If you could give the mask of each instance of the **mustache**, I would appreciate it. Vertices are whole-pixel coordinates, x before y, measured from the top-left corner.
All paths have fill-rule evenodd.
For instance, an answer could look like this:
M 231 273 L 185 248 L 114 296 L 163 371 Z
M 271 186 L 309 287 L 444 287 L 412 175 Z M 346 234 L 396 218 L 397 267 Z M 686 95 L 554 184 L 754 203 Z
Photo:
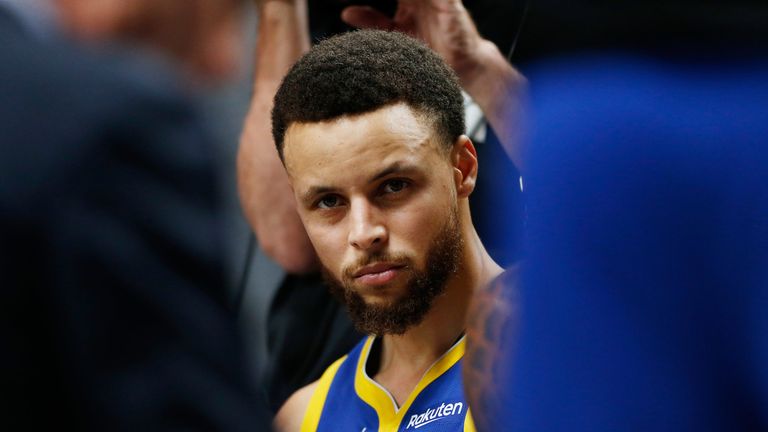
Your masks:
M 381 262 L 389 263 L 407 268 L 411 266 L 412 259 L 407 254 L 398 254 L 377 253 L 366 256 L 360 258 L 354 263 L 344 267 L 342 274 L 346 280 L 354 280 L 354 274 L 360 269 L 365 266 Z

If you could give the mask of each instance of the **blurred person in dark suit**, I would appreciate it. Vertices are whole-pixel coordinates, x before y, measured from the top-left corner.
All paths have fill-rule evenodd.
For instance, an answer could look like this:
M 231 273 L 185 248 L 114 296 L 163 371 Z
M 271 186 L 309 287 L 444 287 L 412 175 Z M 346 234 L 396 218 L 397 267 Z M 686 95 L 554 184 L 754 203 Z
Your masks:
M 245 368 L 233 314 L 225 296 L 211 146 L 192 98 L 192 84 L 228 75 L 236 64 L 238 0 L 6 0 L 0 1 L 0 283 L 0 390 L 3 394 L 0 421 L 1 430 L 44 430 L 50 426 L 85 431 L 221 430 L 226 431 L 264 430 L 258 399 Z

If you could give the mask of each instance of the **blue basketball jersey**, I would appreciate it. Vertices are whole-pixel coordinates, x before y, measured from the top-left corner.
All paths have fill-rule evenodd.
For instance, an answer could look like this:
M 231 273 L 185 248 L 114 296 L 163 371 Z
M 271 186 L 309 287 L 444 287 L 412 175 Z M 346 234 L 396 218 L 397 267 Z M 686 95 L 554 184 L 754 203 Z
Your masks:
M 385 432 L 416 431 L 423 432 L 446 431 L 476 431 L 463 390 L 461 374 L 461 361 L 465 348 L 464 336 L 429 368 L 402 406 L 398 407 L 390 394 L 367 374 L 365 368 L 375 337 L 369 336 L 361 341 L 349 354 L 338 360 L 328 368 L 320 379 L 310 401 L 302 423 L 301 432 L 333 432 L 340 431 L 371 432 L 378 431 Z

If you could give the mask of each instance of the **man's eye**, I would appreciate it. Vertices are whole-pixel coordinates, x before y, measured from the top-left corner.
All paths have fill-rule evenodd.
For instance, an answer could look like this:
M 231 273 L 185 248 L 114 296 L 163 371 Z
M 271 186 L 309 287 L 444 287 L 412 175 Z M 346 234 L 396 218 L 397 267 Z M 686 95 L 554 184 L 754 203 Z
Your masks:
M 383 191 L 386 193 L 396 193 L 401 191 L 408 186 L 408 182 L 404 180 L 395 179 L 389 180 L 383 185 Z
M 339 198 L 333 195 L 329 195 L 322 198 L 317 202 L 317 207 L 323 209 L 327 209 L 335 207 L 339 205 Z

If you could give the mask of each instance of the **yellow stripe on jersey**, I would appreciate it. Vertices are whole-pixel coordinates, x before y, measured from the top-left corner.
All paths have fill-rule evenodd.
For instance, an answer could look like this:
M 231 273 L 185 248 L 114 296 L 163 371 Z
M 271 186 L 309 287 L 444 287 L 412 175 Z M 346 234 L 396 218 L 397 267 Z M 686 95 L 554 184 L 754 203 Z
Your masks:
M 301 432 L 314 432 L 317 430 L 325 402 L 328 393 L 337 371 L 347 357 L 346 355 L 337 360 L 330 366 L 326 370 L 318 381 L 318 384 L 314 391 L 304 415 L 301 427 Z
M 390 425 L 395 421 L 397 409 L 393 400 L 389 394 L 377 383 L 368 377 L 365 372 L 365 368 L 371 347 L 375 339 L 375 336 L 369 336 L 366 341 L 359 357 L 354 380 L 354 387 L 358 396 L 376 411 L 379 421 L 379 432 L 397 430 L 398 423 L 394 423 L 394 429 Z
M 465 351 L 465 337 L 463 337 L 431 366 L 417 384 L 403 405 L 398 408 L 390 394 L 365 373 L 365 367 L 371 347 L 375 338 L 370 336 L 364 346 L 358 361 L 355 377 L 355 389 L 358 396 L 376 411 L 379 419 L 379 432 L 396 432 L 405 415 L 416 398 L 422 390 L 448 370 L 461 359 Z M 474 431 L 474 425 L 469 431 Z
M 471 415 L 471 408 L 468 408 L 464 424 L 464 432 L 477 432 L 473 419 Z

